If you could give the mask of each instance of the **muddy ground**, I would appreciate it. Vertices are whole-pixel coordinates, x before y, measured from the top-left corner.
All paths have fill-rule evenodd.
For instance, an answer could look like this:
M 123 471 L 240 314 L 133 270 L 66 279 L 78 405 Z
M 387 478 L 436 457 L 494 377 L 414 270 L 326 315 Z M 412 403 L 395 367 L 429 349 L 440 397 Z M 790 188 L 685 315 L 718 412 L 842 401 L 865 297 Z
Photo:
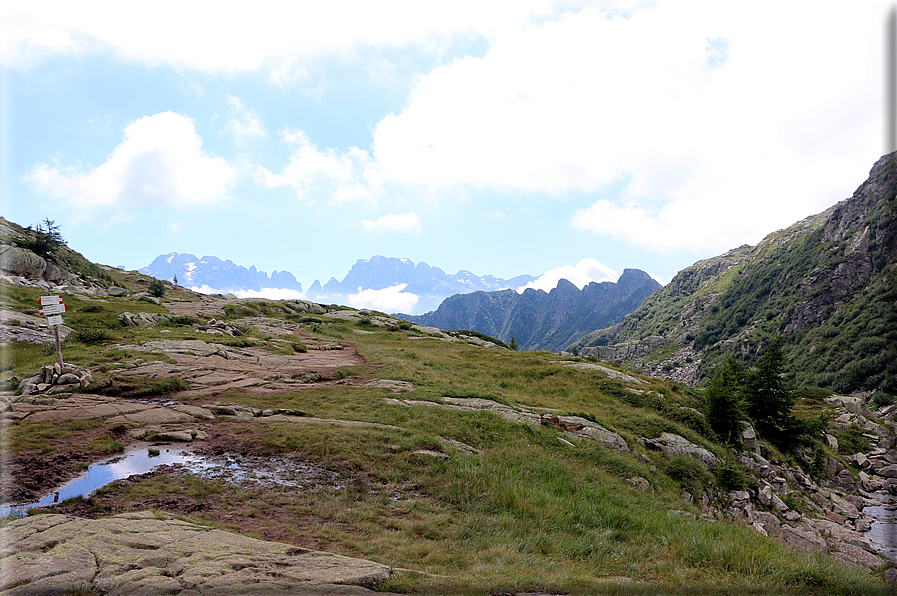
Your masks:
M 92 519 L 130 511 L 157 510 L 212 524 L 260 539 L 287 543 L 315 550 L 346 551 L 332 536 L 335 530 L 351 531 L 351 526 L 317 517 L 303 507 L 304 499 L 314 499 L 313 490 L 324 490 L 336 494 L 346 490 L 355 497 L 360 491 L 384 503 L 391 516 L 401 517 L 406 511 L 398 502 L 404 487 L 388 486 L 346 462 L 328 463 L 294 460 L 272 451 L 270 444 L 265 446 L 265 456 L 259 456 L 256 437 L 266 429 L 261 424 L 250 422 L 243 425 L 229 421 L 210 421 L 206 429 L 209 439 L 191 444 L 154 443 L 160 449 L 184 450 L 211 458 L 228 455 L 232 461 L 266 458 L 272 466 L 288 468 L 293 474 L 304 469 L 309 488 L 284 487 L 273 483 L 212 481 L 211 490 L 195 493 L 196 481 L 191 482 L 190 473 L 180 466 L 162 466 L 151 472 L 116 481 L 106 486 L 111 488 L 84 499 L 73 499 L 45 509 Z M 98 427 L 83 431 L 60 447 L 61 452 L 17 454 L 12 459 L 10 468 L 18 488 L 16 502 L 34 502 L 54 488 L 77 475 L 73 470 L 80 464 L 92 463 L 100 458 L 79 453 L 78 445 L 86 445 L 95 438 L 108 436 L 108 428 Z M 138 484 L 177 487 L 167 494 L 164 489 L 128 490 Z M 130 440 L 124 432 L 121 439 L 127 448 L 147 443 Z M 329 531 L 321 533 L 325 522 Z

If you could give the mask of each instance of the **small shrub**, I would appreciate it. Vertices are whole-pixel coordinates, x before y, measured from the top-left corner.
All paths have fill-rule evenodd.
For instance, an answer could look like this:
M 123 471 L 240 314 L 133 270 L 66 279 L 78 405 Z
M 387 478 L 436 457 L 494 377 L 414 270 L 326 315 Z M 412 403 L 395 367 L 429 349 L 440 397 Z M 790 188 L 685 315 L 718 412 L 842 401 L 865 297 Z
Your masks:
M 679 454 L 674 456 L 666 463 L 665 471 L 668 476 L 679 483 L 682 488 L 693 494 L 700 492 L 710 484 L 711 476 L 705 465 L 697 459 L 691 456 L 684 454 Z
M 168 321 L 168 323 L 174 326 L 185 326 L 190 327 L 194 325 L 200 324 L 200 319 L 190 316 L 180 315 L 182 316 L 171 316 Z
M 748 481 L 741 466 L 740 466 L 733 460 L 728 458 L 716 466 L 715 473 L 715 480 L 718 487 L 723 490 L 728 491 L 744 490 L 748 485 Z
M 97 313 L 102 312 L 105 310 L 102 306 L 95 304 L 89 304 L 79 309 L 82 313 Z
M 153 279 L 148 286 L 148 291 L 152 297 L 161 298 L 165 295 L 165 287 L 161 280 Z
M 871 401 L 872 409 L 875 410 L 891 405 L 895 404 L 895 398 L 888 394 L 881 391 L 877 391 L 871 396 Z
M 69 337 L 69 339 L 85 344 L 90 345 L 98 344 L 115 339 L 113 335 L 109 333 L 109 331 L 105 329 L 93 327 L 88 327 L 74 331 Z

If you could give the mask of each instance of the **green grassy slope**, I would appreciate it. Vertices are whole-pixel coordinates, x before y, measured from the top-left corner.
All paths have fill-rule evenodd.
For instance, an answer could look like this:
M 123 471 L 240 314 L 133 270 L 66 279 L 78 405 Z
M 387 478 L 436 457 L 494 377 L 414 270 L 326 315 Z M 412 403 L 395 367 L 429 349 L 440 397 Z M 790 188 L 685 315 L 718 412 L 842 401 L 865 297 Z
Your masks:
M 764 239 L 757 247 L 745 246 L 686 268 L 616 327 L 590 333 L 573 346 L 577 350 L 658 336 L 678 345 L 686 347 L 709 364 L 725 353 L 756 354 L 771 334 L 784 334 L 793 381 L 845 391 L 874 388 L 897 393 L 897 309 L 894 298 L 897 287 L 897 199 L 897 168 L 892 157 L 881 159 L 852 198 Z
M 489 412 L 456 411 L 389 401 L 399 396 L 385 389 L 360 386 L 336 386 L 262 398 L 232 392 L 221 399 L 260 408 L 292 408 L 317 418 L 336 418 L 381 423 L 392 427 L 369 428 L 273 423 L 220 422 L 238 426 L 249 453 L 310 460 L 336 470 L 352 470 L 357 479 L 348 489 L 294 492 L 235 489 L 213 480 L 174 480 L 164 475 L 108 489 L 137 504 L 156 497 L 193 499 L 199 504 L 192 518 L 240 532 L 240 523 L 203 515 L 202 500 L 220 497 L 230 502 L 235 519 L 245 516 L 256 523 L 299 524 L 317 520 L 307 531 L 334 550 L 416 572 L 398 572 L 383 588 L 418 593 L 489 594 L 537 591 L 587 594 L 706 593 L 887 594 L 879 580 L 824 558 L 799 553 L 738 523 L 700 518 L 700 509 L 682 499 L 683 492 L 727 498 L 712 489 L 719 482 L 702 466 L 643 448 L 638 437 L 655 437 L 664 431 L 678 434 L 724 457 L 727 451 L 713 442 L 702 419 L 686 408 L 701 408 L 701 394 L 684 386 L 655 379 L 638 384 L 615 381 L 602 373 L 559 365 L 560 356 L 545 352 L 514 352 L 440 340 L 395 325 L 389 328 L 317 315 L 300 325 L 310 335 L 356 343 L 358 352 L 374 365 L 367 373 L 374 377 L 412 382 L 417 390 L 403 398 L 437 403 L 443 396 L 487 398 L 505 404 L 586 416 L 623 436 L 633 453 L 611 451 L 590 440 L 560 441 L 558 430 L 510 423 Z M 114 337 L 97 343 L 65 346 L 67 358 L 96 367 L 103 379 L 103 359 L 116 358 L 115 344 L 160 338 L 160 328 L 118 328 L 107 320 L 110 313 L 139 304 L 127 299 L 111 299 L 98 311 L 82 308 L 72 326 L 109 324 Z M 289 318 L 276 303 L 247 303 L 229 310 L 234 323 L 247 314 Z M 15 365 L 10 372 L 24 374 L 53 361 L 51 353 Z M 13 436 L 34 437 L 35 428 L 18 421 L 12 428 Z M 463 442 L 482 452 L 469 455 L 443 442 L 442 438 Z M 165 337 L 190 337 L 192 327 L 172 325 Z M 12 289 L 12 307 L 27 308 L 31 298 Z M 449 459 L 410 456 L 419 449 L 443 452 Z M 615 576 L 646 583 L 607 583 Z M 647 479 L 646 490 L 627 479 Z

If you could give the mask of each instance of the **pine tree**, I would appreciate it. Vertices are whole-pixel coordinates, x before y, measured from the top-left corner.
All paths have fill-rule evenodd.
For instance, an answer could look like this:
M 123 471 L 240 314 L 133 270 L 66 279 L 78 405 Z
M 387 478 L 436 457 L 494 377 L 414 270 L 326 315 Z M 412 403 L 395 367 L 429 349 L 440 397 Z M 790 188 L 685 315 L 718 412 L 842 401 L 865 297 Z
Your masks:
M 512 336 L 510 341 L 508 345 L 511 350 L 516 351 L 518 350 L 518 345 L 516 342 L 515 338 Z
M 32 229 L 31 225 L 26 228 L 28 234 L 28 238 L 20 243 L 21 246 L 30 250 L 39 256 L 46 259 L 52 257 L 56 250 L 65 244 L 64 240 L 55 221 L 45 218 L 43 222 L 38 224 Z
M 743 423 L 746 417 L 746 411 L 743 390 L 745 371 L 730 355 L 721 364 L 716 367 L 707 384 L 705 391 L 706 419 L 712 430 L 725 442 L 731 445 L 739 445 Z
M 785 364 L 785 356 L 782 348 L 783 340 L 781 336 L 776 336 L 772 341 L 758 363 L 757 368 L 748 375 L 747 398 L 748 414 L 756 423 L 759 431 L 771 438 L 781 430 L 793 426 L 793 417 L 791 413 L 795 399 L 786 383 L 781 377 Z

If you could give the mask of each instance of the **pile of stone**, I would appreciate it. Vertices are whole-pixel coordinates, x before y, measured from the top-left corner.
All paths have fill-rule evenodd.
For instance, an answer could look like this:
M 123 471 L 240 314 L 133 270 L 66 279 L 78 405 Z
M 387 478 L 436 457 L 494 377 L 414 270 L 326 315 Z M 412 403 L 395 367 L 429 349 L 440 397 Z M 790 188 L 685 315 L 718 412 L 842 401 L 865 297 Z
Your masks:
M 52 394 L 75 391 L 86 387 L 94 381 L 89 370 L 70 364 L 64 364 L 60 367 L 58 363 L 53 364 L 55 365 L 42 367 L 37 375 L 22 380 L 18 386 L 18 392 L 24 396 L 41 393 L 46 394 Z

